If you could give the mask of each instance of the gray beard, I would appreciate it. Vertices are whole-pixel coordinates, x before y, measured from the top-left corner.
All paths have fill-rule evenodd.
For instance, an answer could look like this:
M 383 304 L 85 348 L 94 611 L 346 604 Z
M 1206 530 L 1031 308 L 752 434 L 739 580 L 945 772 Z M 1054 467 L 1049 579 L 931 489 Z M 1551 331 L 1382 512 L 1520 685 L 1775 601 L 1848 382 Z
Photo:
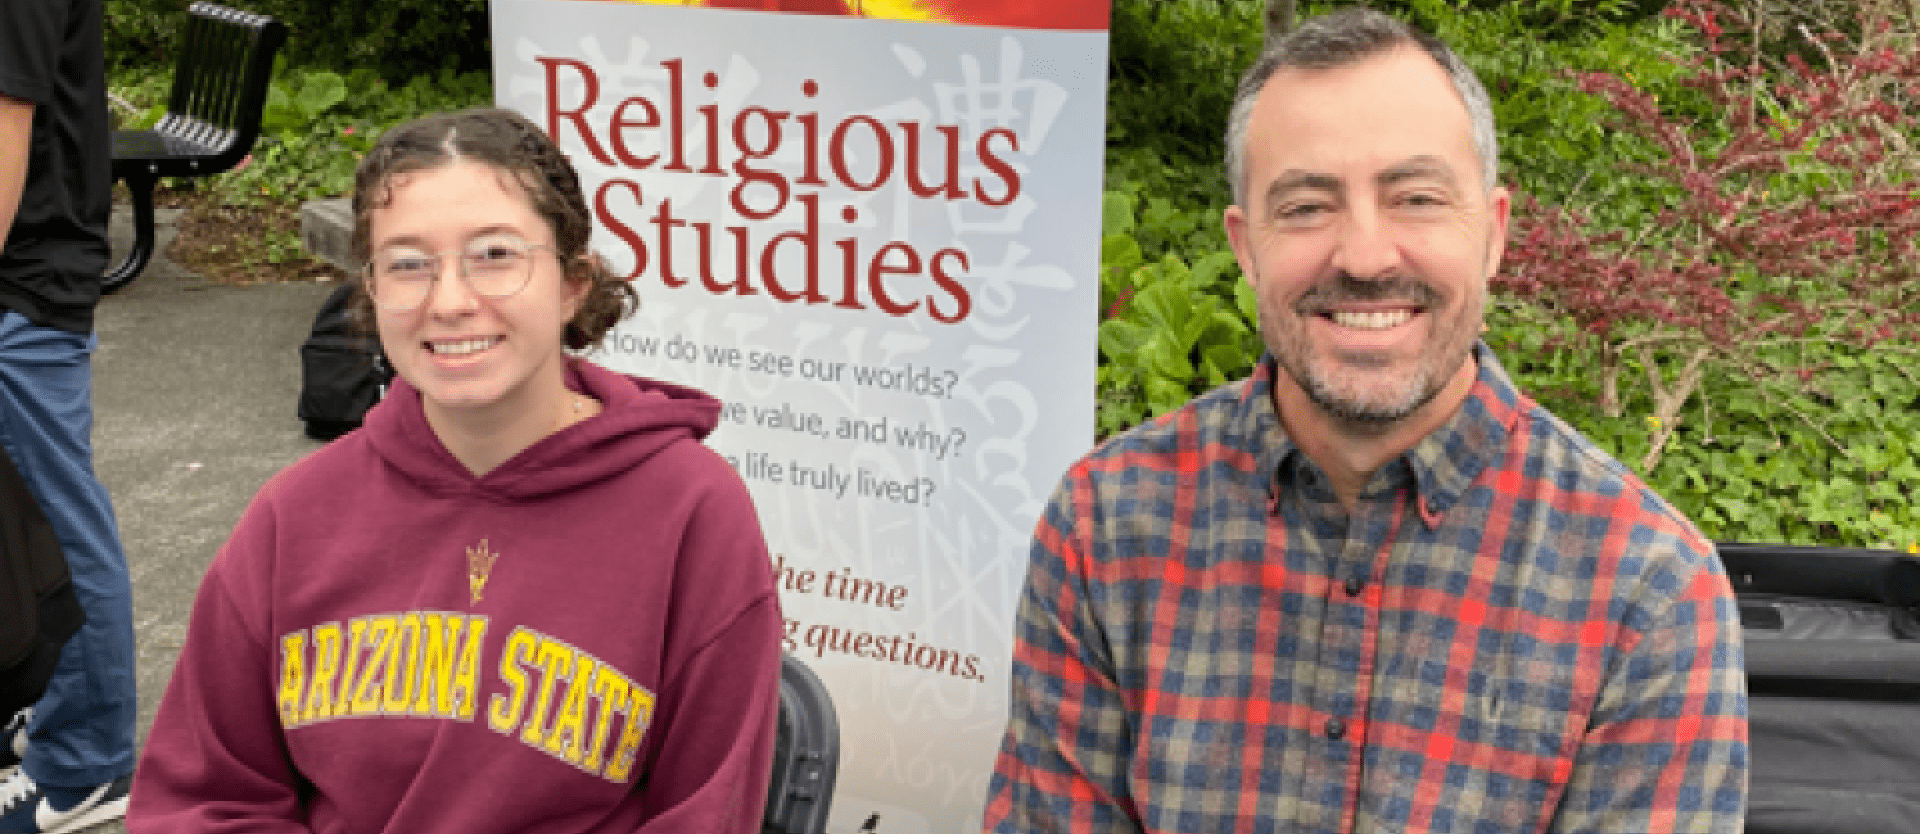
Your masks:
M 1339 397 L 1324 381 L 1309 375 L 1304 379 L 1289 370 L 1288 372 L 1314 405 L 1340 425 L 1349 433 L 1362 436 L 1377 436 L 1384 433 L 1435 399 L 1442 388 L 1431 379 L 1424 380 L 1419 394 L 1410 400 L 1397 403 L 1376 404 L 1353 401 Z

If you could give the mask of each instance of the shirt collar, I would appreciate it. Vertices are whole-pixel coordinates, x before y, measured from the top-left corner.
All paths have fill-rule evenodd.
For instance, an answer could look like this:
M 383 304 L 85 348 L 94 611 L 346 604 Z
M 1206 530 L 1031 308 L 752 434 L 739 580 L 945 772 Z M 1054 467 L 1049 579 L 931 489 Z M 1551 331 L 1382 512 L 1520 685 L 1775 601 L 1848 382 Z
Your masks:
M 1490 349 L 1481 341 L 1472 348 L 1478 378 L 1464 403 L 1447 421 L 1398 459 L 1411 471 L 1422 517 L 1430 527 L 1437 526 L 1446 512 L 1459 501 L 1476 479 L 1504 453 L 1509 439 L 1527 403 Z M 1270 353 L 1260 361 L 1249 381 L 1242 403 L 1253 450 L 1257 450 L 1257 469 L 1272 496 L 1278 485 L 1277 478 L 1301 451 L 1284 430 L 1273 405 L 1272 388 L 1277 369 Z
M 1478 367 L 1477 381 L 1459 410 L 1441 427 L 1413 447 L 1404 457 L 1414 473 L 1422 514 L 1429 526 L 1434 526 L 1488 468 L 1501 458 L 1526 406 L 1524 398 L 1490 349 L 1482 342 L 1477 342 L 1472 353 Z
M 1279 473 L 1300 450 L 1283 428 L 1274 405 L 1272 394 L 1274 377 L 1277 371 L 1273 356 L 1269 352 L 1258 363 L 1244 390 L 1241 406 L 1243 418 L 1235 423 L 1245 428 L 1248 434 L 1241 448 L 1254 450 L 1256 464 L 1255 471 L 1266 486 L 1269 502 L 1277 496 Z

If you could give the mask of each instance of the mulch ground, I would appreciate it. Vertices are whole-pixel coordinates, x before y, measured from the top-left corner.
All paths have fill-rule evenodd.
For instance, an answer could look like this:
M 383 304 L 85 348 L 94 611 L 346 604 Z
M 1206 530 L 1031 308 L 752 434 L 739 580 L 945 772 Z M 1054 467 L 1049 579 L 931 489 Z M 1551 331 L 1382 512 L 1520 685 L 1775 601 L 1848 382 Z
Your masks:
M 178 208 L 186 210 L 176 225 L 177 233 L 165 252 L 169 258 L 215 283 L 246 284 L 295 281 L 336 280 L 342 276 L 331 265 L 308 258 L 297 244 L 299 232 L 299 206 L 271 204 L 242 207 L 225 206 L 204 190 L 187 188 L 165 188 L 155 193 L 156 208 Z M 280 263 L 273 262 L 276 241 L 282 253 Z

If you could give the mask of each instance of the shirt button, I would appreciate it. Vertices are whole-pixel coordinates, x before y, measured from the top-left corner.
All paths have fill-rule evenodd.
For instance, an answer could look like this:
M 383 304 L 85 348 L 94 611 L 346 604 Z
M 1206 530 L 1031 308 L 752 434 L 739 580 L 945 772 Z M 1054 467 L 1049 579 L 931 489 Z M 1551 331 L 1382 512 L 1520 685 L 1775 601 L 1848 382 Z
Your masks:
M 1365 589 L 1367 582 L 1367 578 L 1363 576 L 1355 575 L 1347 578 L 1344 583 L 1344 590 L 1348 596 L 1353 597 L 1360 595 Z
M 1346 727 L 1343 721 L 1338 718 L 1330 718 L 1325 722 L 1324 731 L 1327 737 L 1332 740 L 1339 740 L 1344 737 L 1346 731 Z

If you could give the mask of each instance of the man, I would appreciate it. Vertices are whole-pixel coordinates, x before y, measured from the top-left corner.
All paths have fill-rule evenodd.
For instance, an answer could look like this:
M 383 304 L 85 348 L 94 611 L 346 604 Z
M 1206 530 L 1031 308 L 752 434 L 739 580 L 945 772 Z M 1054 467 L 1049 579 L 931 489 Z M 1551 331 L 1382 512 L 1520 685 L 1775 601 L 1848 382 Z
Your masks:
M 63 649 L 52 680 L 21 733 L 0 735 L 0 765 L 12 771 L 0 785 L 0 832 L 65 832 L 122 815 L 133 762 L 135 704 L 130 582 L 110 501 L 93 470 L 90 447 L 92 320 L 109 254 L 105 230 L 111 206 L 111 153 L 103 54 L 103 0 L 6 0 L 0 3 L 0 432 L 0 440 L 53 523 L 88 621 Z
M 1257 296 L 1267 356 L 1250 379 L 1221 388 L 1098 449 L 1069 472 L 1039 524 L 1017 626 L 1010 715 L 986 814 L 989 832 L 1738 832 L 1744 807 L 1747 751 L 1738 610 L 1708 540 L 1627 470 L 1519 392 L 1479 338 L 1487 285 L 1502 256 L 1510 196 L 1496 184 L 1497 148 L 1486 92 L 1447 47 L 1378 12 L 1350 10 L 1313 21 L 1270 47 L 1241 83 L 1227 142 L 1236 203 L 1224 213 L 1230 242 Z

